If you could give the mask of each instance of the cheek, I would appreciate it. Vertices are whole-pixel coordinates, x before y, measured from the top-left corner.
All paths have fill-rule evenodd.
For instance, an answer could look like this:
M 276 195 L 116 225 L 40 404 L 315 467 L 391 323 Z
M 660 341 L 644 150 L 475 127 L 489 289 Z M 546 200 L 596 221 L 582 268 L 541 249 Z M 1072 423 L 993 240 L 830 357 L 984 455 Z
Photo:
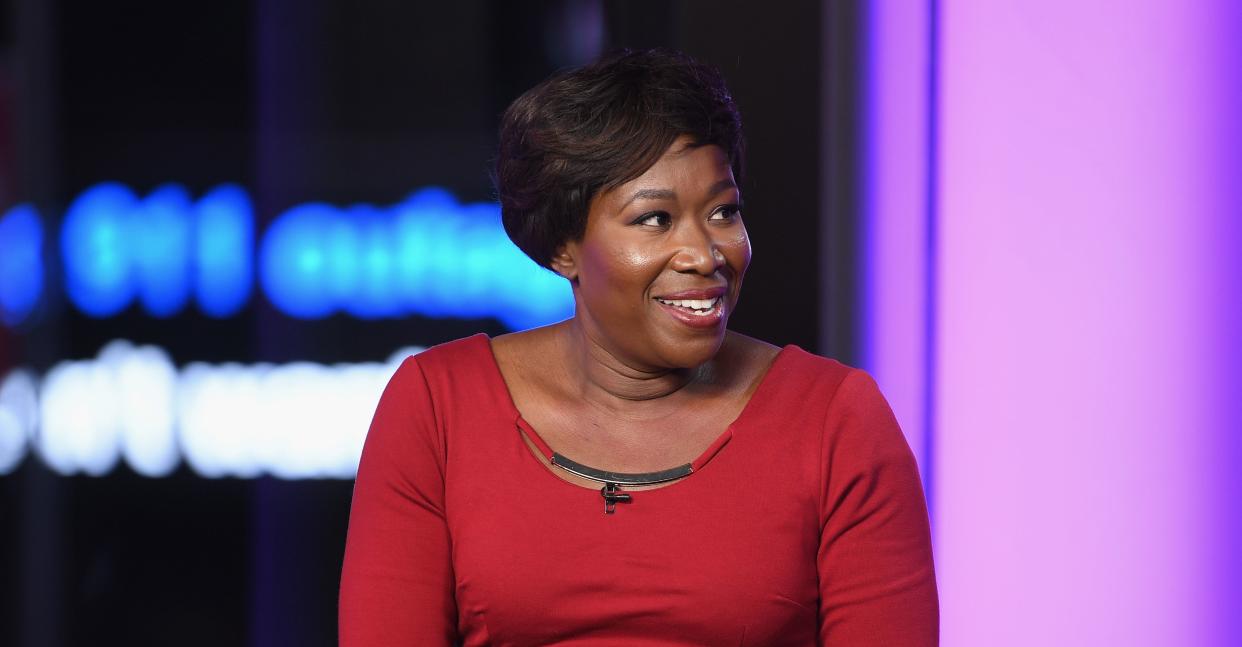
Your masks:
M 635 246 L 616 245 L 589 250 L 587 254 L 587 271 L 581 275 L 581 284 L 591 292 L 591 297 L 598 300 L 615 298 L 645 290 L 658 273 L 659 263 L 648 251 Z
M 752 252 L 749 239 L 745 228 L 740 228 L 737 235 L 721 242 L 720 247 L 729 266 L 736 274 L 740 278 L 749 265 L 752 256 Z

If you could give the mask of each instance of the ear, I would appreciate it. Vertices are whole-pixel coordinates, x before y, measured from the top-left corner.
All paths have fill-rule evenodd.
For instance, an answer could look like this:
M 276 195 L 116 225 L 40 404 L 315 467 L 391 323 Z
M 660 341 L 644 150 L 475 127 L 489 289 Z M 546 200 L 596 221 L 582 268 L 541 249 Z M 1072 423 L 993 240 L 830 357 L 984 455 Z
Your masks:
M 577 252 L 577 247 L 573 241 L 569 241 L 557 248 L 550 261 L 551 268 L 557 273 L 572 282 L 577 281 L 578 269 L 578 265 L 576 260 Z

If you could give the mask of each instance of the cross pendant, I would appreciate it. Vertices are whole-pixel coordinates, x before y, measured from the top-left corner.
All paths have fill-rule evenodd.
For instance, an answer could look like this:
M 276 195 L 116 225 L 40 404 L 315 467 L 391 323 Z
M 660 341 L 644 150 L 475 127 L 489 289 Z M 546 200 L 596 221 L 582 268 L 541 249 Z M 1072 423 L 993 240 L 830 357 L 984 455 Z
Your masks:
M 631 495 L 620 491 L 619 486 L 615 483 L 607 482 L 600 491 L 605 503 L 604 514 L 614 514 L 615 510 L 615 505 L 617 502 L 626 503 L 631 503 L 632 500 Z

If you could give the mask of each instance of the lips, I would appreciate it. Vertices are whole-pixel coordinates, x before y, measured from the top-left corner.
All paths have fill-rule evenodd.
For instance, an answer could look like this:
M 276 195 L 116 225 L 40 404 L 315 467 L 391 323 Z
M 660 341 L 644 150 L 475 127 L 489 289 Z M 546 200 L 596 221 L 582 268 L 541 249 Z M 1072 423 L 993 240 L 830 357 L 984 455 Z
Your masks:
M 724 320 L 724 310 L 723 297 L 726 291 L 724 287 L 719 288 L 688 290 L 661 295 L 653 298 L 661 308 L 679 322 L 693 328 L 714 328 Z

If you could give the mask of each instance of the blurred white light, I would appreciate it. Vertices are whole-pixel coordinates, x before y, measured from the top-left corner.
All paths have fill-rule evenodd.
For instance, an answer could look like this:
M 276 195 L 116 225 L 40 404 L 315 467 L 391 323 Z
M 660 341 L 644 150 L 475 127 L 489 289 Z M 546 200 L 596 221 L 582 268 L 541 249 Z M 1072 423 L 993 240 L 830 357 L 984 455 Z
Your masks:
M 106 364 L 95 361 L 61 362 L 51 370 L 45 379 L 40 406 L 40 428 L 36 438 L 36 448 L 46 463 L 56 471 L 65 475 L 83 472 L 92 475 L 101 475 L 111 470 L 119 457 L 119 405 L 115 385 Z
M 245 368 L 235 363 L 218 366 L 195 363 L 185 369 L 179 380 L 176 420 L 179 434 L 179 446 L 190 467 L 199 474 L 210 477 L 233 476 L 248 478 L 259 475 L 259 466 L 252 446 L 263 434 L 257 422 L 258 403 L 260 399 L 258 375 L 267 370 L 266 364 Z
M 20 422 L 12 412 L 0 406 L 0 475 L 9 473 L 24 457 L 26 450 L 26 440 L 20 429 Z
M 317 438 L 323 431 L 326 398 L 330 395 L 323 387 L 320 372 L 323 368 L 305 363 L 297 363 L 273 369 L 264 375 L 259 387 L 266 395 L 260 409 L 259 418 L 264 429 L 257 439 L 260 459 L 267 472 L 282 478 L 304 478 L 313 475 L 314 451 Z
M 31 372 L 24 370 L 15 370 L 8 374 L 0 384 L 0 475 L 9 473 L 21 462 L 27 451 L 28 442 L 35 432 L 38 406 L 36 380 Z
M 252 478 L 266 473 L 286 479 L 354 477 L 372 413 L 389 378 L 405 358 L 423 349 L 415 347 L 399 350 L 384 363 L 322 365 L 303 361 L 285 365 L 191 364 L 178 372 L 163 349 L 117 341 L 107 344 L 95 360 L 60 362 L 45 377 L 41 395 L 34 375 L 25 370 L 13 371 L 0 385 L 0 474 L 10 471 L 26 455 L 28 440 L 49 467 L 60 474 L 105 475 L 121 457 L 138 473 L 150 477 L 167 476 L 183 457 L 191 469 L 202 476 Z
M 134 347 L 124 342 L 113 342 L 101 355 L 101 359 L 113 352 L 113 361 L 110 366 L 118 392 L 122 452 L 130 466 L 137 472 L 146 476 L 165 476 L 175 468 L 179 458 L 174 435 L 174 412 L 176 392 L 176 371 L 165 351 L 152 346 Z

